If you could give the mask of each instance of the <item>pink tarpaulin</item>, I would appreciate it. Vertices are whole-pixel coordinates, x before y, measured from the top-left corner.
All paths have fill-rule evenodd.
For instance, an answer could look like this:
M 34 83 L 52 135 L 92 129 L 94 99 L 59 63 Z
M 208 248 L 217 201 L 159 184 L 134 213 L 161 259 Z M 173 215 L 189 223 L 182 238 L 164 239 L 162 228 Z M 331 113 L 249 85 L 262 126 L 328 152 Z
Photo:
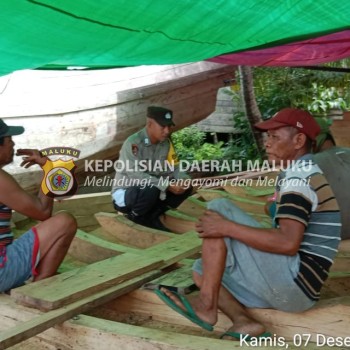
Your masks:
M 239 65 L 260 66 L 309 66 L 339 60 L 350 56 L 350 30 L 346 30 L 312 39 L 259 50 L 251 50 L 238 53 L 223 55 L 210 59 L 210 61 L 219 63 Z

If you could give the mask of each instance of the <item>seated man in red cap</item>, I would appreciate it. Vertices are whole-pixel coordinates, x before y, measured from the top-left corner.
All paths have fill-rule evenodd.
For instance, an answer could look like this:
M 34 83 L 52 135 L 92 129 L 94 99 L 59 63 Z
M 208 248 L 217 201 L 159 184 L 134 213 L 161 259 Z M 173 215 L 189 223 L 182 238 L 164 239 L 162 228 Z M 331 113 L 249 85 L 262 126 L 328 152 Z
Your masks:
M 174 180 L 188 178 L 187 174 L 179 171 L 177 156 L 170 138 L 171 129 L 174 125 L 172 111 L 166 108 L 155 106 L 149 106 L 147 112 L 146 127 L 129 137 L 122 146 L 112 189 L 112 196 L 115 209 L 125 214 L 131 220 L 138 224 L 157 229 L 169 231 L 160 220 L 160 216 L 170 208 L 176 208 L 192 193 L 192 187 L 183 182 Z
M 253 318 L 247 310 L 249 308 L 271 308 L 289 312 L 299 312 L 309 309 L 319 300 L 321 289 L 336 254 L 340 238 L 341 229 L 339 208 L 332 191 L 320 169 L 312 160 L 311 147 L 320 129 L 314 118 L 308 112 L 296 109 L 286 108 L 277 113 L 274 117 L 254 126 L 260 130 L 267 132 L 266 147 L 269 162 L 285 167 L 276 182 L 277 205 L 272 228 L 262 228 L 258 222 L 226 199 L 217 199 L 210 202 L 207 210 L 196 225 L 199 236 L 203 239 L 202 248 L 202 259 L 196 261 L 193 268 L 193 279 L 200 289 L 199 295 L 186 298 L 163 288 L 156 292 L 165 303 L 193 322 L 208 330 L 213 330 L 213 326 L 217 321 L 219 309 L 231 319 L 233 324 L 223 336 L 240 339 L 242 345 L 245 341 L 268 336 L 264 325 Z
M 4 170 L 0 168 L 0 292 L 4 292 L 21 285 L 31 277 L 36 281 L 54 275 L 66 254 L 77 229 L 76 220 L 69 214 L 64 212 L 52 216 L 53 198 L 45 196 L 40 188 L 38 196 L 34 196 L 24 191 L 14 179 Z M 0 164 L 1 168 L 13 161 L 14 151 L 14 143 L 11 136 L 19 135 L 24 132 L 24 128 L 20 126 L 9 126 L 0 118 Z M 12 209 L 30 218 L 42 221 L 15 240 L 11 228 L 11 221 Z M 42 167 L 48 158 L 42 157 L 39 151 L 28 149 L 19 149 L 16 154 L 24 157 L 21 165 L 27 168 L 36 164 Z

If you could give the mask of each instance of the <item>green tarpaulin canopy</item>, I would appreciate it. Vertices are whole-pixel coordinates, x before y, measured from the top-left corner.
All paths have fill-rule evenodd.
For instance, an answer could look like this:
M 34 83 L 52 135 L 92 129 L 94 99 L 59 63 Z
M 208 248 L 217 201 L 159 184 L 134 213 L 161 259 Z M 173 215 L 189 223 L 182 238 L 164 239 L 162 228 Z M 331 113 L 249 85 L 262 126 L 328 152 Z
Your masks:
M 270 47 L 317 37 L 350 29 L 350 9 L 349 0 L 176 0 L 29 0 L 0 0 L 0 74 L 3 75 L 19 69 L 81 66 L 93 68 L 140 65 L 145 64 L 168 64 L 199 61 L 230 53 L 251 49 Z

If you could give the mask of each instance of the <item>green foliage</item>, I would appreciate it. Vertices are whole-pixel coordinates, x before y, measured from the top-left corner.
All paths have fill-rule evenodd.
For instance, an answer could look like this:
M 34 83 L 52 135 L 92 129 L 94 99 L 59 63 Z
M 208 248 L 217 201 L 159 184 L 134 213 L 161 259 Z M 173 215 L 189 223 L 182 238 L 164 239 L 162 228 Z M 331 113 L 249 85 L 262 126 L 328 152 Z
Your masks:
M 241 133 L 236 135 L 232 140 L 228 142 L 223 155 L 223 159 L 227 160 L 231 160 L 240 161 L 242 164 L 242 170 L 246 170 L 248 160 L 260 160 L 260 158 L 258 150 L 250 128 L 249 123 L 244 113 L 241 112 L 234 115 L 234 124 L 237 129 L 241 131 Z
M 306 109 L 316 114 L 325 114 L 332 108 L 338 108 L 345 109 L 349 107 L 350 103 L 350 74 L 335 72 L 324 71 L 284 67 L 259 67 L 254 69 L 254 82 L 256 98 L 261 112 L 264 119 L 271 116 L 279 110 L 286 107 L 293 107 Z
M 268 118 L 281 109 L 287 107 L 293 107 L 307 109 L 315 115 L 324 115 L 332 108 L 348 109 L 350 105 L 350 74 L 334 72 L 285 67 L 256 67 L 253 73 L 255 94 L 259 108 L 264 119 Z M 200 131 L 197 127 L 193 126 L 174 132 L 172 138 L 180 160 L 234 160 L 241 161 L 244 169 L 248 160 L 256 160 L 260 158 L 246 115 L 242 112 L 234 115 L 235 128 L 242 133 L 233 136 L 233 139 L 223 147 L 223 143 L 213 144 L 205 143 L 205 133 Z M 231 95 L 236 106 L 243 110 L 241 94 L 232 90 L 226 92 Z
M 313 93 L 312 102 L 308 106 L 308 110 L 316 115 L 325 115 L 331 109 L 341 109 L 343 110 L 347 108 L 346 102 L 339 92 L 334 86 L 327 88 L 320 84 L 318 86 L 316 82 L 312 84 Z
M 200 131 L 196 126 L 193 125 L 177 131 L 172 134 L 172 140 L 177 153 L 180 160 L 192 161 L 195 160 L 201 161 L 202 160 L 212 160 L 216 159 L 220 160 L 223 155 L 223 141 L 216 144 L 212 144 L 205 142 L 206 135 L 205 132 Z

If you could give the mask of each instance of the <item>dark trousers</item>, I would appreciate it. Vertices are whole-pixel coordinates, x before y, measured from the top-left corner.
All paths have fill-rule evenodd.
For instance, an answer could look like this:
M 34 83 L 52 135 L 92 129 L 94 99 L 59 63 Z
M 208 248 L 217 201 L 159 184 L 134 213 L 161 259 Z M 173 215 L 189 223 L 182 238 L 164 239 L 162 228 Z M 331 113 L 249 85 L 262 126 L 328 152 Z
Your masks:
M 179 206 L 192 192 L 192 186 L 188 189 L 182 194 L 176 195 L 168 191 L 166 193 L 166 197 L 164 200 L 160 200 L 160 191 L 156 186 L 142 188 L 139 186 L 134 186 L 126 189 L 125 196 L 125 207 L 119 207 L 113 202 L 115 209 L 123 213 L 128 214 L 132 213 L 137 216 L 144 217 L 153 218 L 158 217 L 166 211 L 171 208 L 175 208 Z

